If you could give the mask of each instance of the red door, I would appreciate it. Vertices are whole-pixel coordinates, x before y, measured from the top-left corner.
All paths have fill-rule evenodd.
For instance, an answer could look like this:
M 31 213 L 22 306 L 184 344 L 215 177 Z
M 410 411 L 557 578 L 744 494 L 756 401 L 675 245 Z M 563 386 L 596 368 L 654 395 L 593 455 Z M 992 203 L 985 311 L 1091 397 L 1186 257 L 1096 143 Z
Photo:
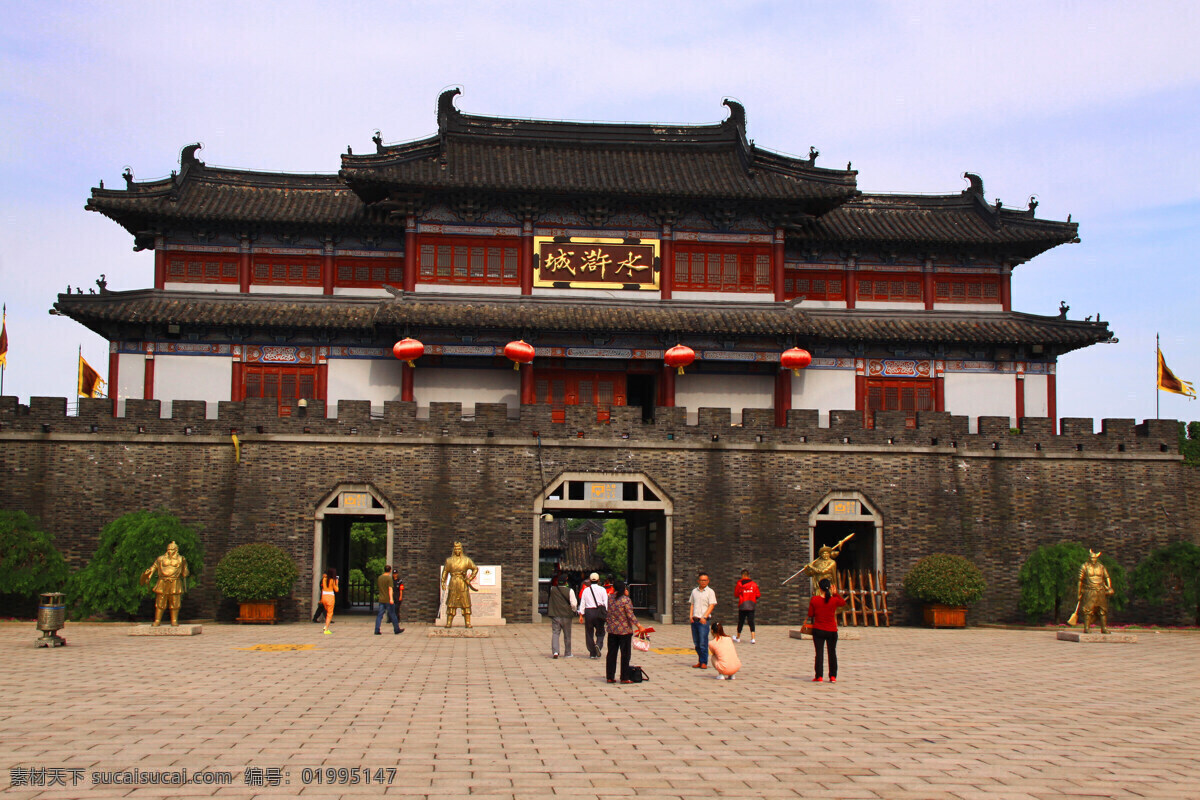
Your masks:
M 291 407 L 295 400 L 303 398 L 308 399 L 316 399 L 317 367 L 277 366 L 269 366 L 246 364 L 244 375 L 245 398 L 258 398 L 273 397 L 277 399 L 279 407 Z
M 934 379 L 907 380 L 903 379 L 867 379 L 866 386 L 865 425 L 869 428 L 874 428 L 874 412 L 881 411 L 902 410 L 906 412 L 906 427 L 915 429 L 917 413 L 921 411 L 931 411 L 935 409 Z
M 595 371 L 539 370 L 535 373 L 535 402 L 549 404 L 552 408 L 552 421 L 565 422 L 565 406 L 582 405 L 596 406 L 598 422 L 607 422 L 610 418 L 610 407 L 626 405 L 626 378 L 625 373 Z

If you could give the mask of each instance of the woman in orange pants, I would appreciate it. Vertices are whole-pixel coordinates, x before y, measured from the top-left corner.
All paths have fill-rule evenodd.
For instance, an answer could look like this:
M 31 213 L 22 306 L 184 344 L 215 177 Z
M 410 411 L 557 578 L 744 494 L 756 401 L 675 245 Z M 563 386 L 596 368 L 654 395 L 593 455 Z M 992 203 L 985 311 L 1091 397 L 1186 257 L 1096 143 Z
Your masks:
M 335 568 L 331 567 L 326 570 L 321 580 L 321 601 L 326 611 L 326 617 L 324 627 L 324 634 L 331 634 L 329 627 L 333 617 L 336 594 L 338 590 L 338 576 Z

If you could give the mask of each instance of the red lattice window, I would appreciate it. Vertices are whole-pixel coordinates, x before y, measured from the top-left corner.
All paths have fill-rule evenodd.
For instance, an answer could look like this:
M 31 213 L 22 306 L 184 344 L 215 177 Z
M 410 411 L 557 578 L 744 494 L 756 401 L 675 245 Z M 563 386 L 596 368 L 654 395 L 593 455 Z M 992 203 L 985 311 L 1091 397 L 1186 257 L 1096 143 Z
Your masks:
M 935 280 L 935 298 L 936 302 L 957 303 L 977 303 L 996 304 L 1001 303 L 999 278 L 992 276 L 955 276 L 951 278 L 939 278 Z
M 318 385 L 317 380 L 317 366 L 272 366 L 248 364 L 244 366 L 243 378 L 244 398 L 276 398 L 280 406 L 289 406 L 298 398 L 312 399 L 317 398 Z
M 676 242 L 674 258 L 674 281 L 676 290 L 743 292 L 771 292 L 771 265 L 770 248 L 765 247 L 759 248 L 685 244 Z
M 538 370 L 534 374 L 535 402 L 549 404 L 552 408 L 552 421 L 565 422 L 565 406 L 582 405 L 596 406 L 598 422 L 608 422 L 611 406 L 626 406 L 626 377 L 624 373 L 592 371 L 564 371 Z
M 874 428 L 874 415 L 876 411 L 887 411 L 900 410 L 906 412 L 906 428 L 916 428 L 917 412 L 935 410 L 935 392 L 934 379 L 901 379 L 886 378 L 866 380 L 865 415 L 865 425 L 870 428 Z
M 404 272 L 404 262 L 402 258 L 364 258 L 338 257 L 335 262 L 335 286 L 339 287 L 380 288 L 384 283 L 399 288 L 403 288 Z
M 258 285 L 289 285 L 322 286 L 322 259 L 318 257 L 305 257 L 262 255 L 255 254 L 252 260 L 252 283 Z
M 170 282 L 213 283 L 238 283 L 239 255 L 196 254 L 185 253 L 168 255 L 166 280 Z
M 421 237 L 419 244 L 419 280 L 424 283 L 446 283 L 519 286 L 519 240 L 503 239 L 468 240 L 461 238 L 443 238 Z
M 917 302 L 923 301 L 923 280 L 920 274 L 895 274 L 869 273 L 860 273 L 857 283 L 857 300 Z
M 791 299 L 802 296 L 809 300 L 845 300 L 844 278 L 842 273 L 837 271 L 816 271 L 787 269 L 784 274 L 784 299 Z

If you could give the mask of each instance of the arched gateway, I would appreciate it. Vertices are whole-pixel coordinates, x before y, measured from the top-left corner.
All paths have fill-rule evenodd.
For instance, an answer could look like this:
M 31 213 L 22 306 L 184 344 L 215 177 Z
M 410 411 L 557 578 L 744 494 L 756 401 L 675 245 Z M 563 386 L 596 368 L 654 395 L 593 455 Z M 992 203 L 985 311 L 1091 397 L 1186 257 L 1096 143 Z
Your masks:
M 820 546 L 833 545 L 853 532 L 854 538 L 846 543 L 838 560 L 838 570 L 880 571 L 884 569 L 883 554 L 883 518 L 863 493 L 856 491 L 836 490 L 828 493 L 815 505 L 809 515 L 809 560 L 815 558 Z
M 538 582 L 543 514 L 550 514 L 557 517 L 590 516 L 601 513 L 625 517 L 630 532 L 629 543 L 630 564 L 634 572 L 645 568 L 645 578 L 650 583 L 655 619 L 665 624 L 673 622 L 669 591 L 672 572 L 673 503 L 657 485 L 642 473 L 602 473 L 568 472 L 555 477 L 535 499 L 532 518 L 533 538 L 532 557 L 533 573 L 531 620 L 541 622 L 538 606 Z
M 312 606 L 314 610 L 319 601 L 319 577 L 328 566 L 334 566 L 342 577 L 340 604 L 344 604 L 349 588 L 349 581 L 350 525 L 355 522 L 386 522 L 386 563 L 393 564 L 393 506 L 376 487 L 369 484 L 344 483 L 338 485 L 317 503 L 314 513 L 314 530 L 312 576 Z

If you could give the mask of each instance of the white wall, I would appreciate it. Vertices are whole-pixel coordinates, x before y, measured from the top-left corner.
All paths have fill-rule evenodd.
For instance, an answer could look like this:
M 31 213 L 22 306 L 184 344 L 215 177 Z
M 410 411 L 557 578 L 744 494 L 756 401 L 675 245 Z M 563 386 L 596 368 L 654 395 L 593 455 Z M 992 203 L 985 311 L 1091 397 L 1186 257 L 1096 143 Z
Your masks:
M 218 283 L 214 284 L 200 283 L 172 282 L 169 281 L 164 283 L 164 290 L 209 293 L 237 293 L 241 290 L 239 284 L 235 283 Z
M 414 372 L 414 398 L 418 407 L 418 413 L 427 415 L 429 404 L 435 402 L 461 402 L 463 415 L 473 414 L 476 403 L 507 403 L 511 415 L 517 413 L 520 403 L 520 379 L 518 370 L 506 369 L 483 370 L 472 369 L 423 368 L 419 366 Z
M 115 396 L 118 400 L 117 414 L 123 416 L 125 412 L 124 401 L 128 399 L 143 399 L 144 387 L 144 355 L 139 353 L 123 353 L 118 355 L 118 378 L 116 387 L 108 387 L 111 396 Z
M 819 413 L 819 425 L 825 427 L 829 426 L 829 411 L 855 409 L 855 374 L 854 370 L 812 369 L 799 370 L 799 376 L 792 376 L 792 393 L 791 408 L 796 409 L 817 409 Z
M 390 292 L 383 288 L 357 287 L 334 287 L 333 291 L 333 295 L 338 296 L 352 296 L 375 297 L 380 297 L 384 298 L 392 296 Z
M 369 400 L 374 410 L 382 411 L 383 402 L 401 399 L 402 362 L 395 359 L 331 359 L 327 361 L 328 372 L 327 395 L 327 417 L 336 417 L 338 400 Z
M 955 310 L 973 312 L 999 312 L 1003 311 L 1003 306 L 1001 302 L 993 303 L 943 303 L 935 302 L 934 306 L 934 310 Z
M 687 301 L 728 302 L 754 302 L 771 303 L 775 302 L 774 291 L 760 292 L 681 291 L 677 290 L 672 292 L 672 299 Z
M 213 418 L 217 417 L 218 401 L 230 401 L 232 388 L 232 359 L 228 356 L 200 356 L 156 355 L 153 392 L 155 398 L 161 401 L 160 416 L 165 418 L 172 415 L 172 400 L 206 400 L 206 417 Z
M 1044 375 L 1031 375 L 1027 374 L 1024 380 L 1025 388 L 1025 417 L 1047 417 L 1049 413 L 1048 394 L 1048 377 Z
M 1012 425 L 1016 425 L 1016 376 L 1011 373 L 946 373 L 944 377 L 945 410 L 951 414 L 970 417 L 969 433 L 976 433 L 978 429 L 977 418 L 981 416 L 1009 416 Z
M 310 295 L 323 295 L 324 290 L 322 286 L 303 286 L 281 285 L 252 285 L 249 288 L 249 293 L 260 294 L 287 294 Z
M 690 374 L 676 376 L 675 395 L 675 406 L 687 408 L 688 424 L 695 424 L 698 420 L 698 409 L 702 407 L 717 408 L 729 408 L 731 412 L 731 424 L 742 423 L 742 408 L 773 408 L 774 380 L 773 376 L 746 376 Z

